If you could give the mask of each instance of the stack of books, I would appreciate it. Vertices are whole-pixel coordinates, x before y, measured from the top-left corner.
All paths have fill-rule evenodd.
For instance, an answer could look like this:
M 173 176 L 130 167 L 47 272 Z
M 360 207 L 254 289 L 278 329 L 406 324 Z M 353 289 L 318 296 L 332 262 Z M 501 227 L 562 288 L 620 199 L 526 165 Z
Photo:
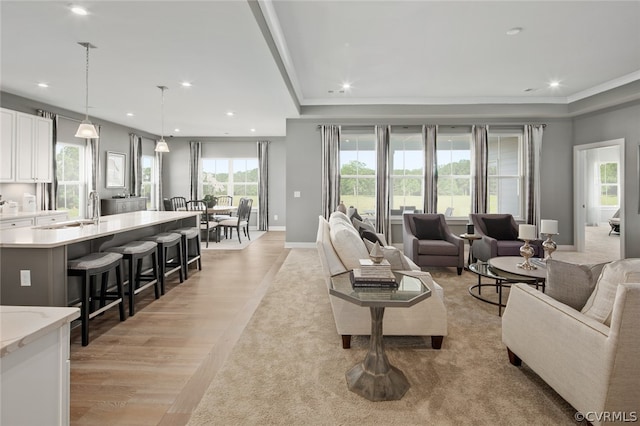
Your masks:
M 375 263 L 369 259 L 360 259 L 360 268 L 353 269 L 351 276 L 351 282 L 353 287 L 397 287 L 397 283 L 394 275 L 391 270 L 391 265 L 385 258 L 379 263 Z

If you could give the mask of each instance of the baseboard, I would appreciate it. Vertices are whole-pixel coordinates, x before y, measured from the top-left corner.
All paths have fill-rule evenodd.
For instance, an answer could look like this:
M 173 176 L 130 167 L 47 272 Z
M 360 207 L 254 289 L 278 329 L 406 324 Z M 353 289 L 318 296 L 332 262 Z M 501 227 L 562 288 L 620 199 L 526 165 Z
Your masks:
M 284 248 L 288 248 L 316 248 L 316 243 L 314 242 L 285 242 Z
M 286 226 L 269 226 L 269 231 L 286 231 Z

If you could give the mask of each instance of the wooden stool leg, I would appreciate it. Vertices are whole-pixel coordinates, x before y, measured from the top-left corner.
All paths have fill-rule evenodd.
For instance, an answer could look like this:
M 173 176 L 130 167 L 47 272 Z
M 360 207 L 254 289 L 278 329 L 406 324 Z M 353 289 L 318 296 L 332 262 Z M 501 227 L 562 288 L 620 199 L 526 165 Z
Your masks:
M 153 274 L 156 280 L 154 287 L 155 294 L 155 298 L 158 299 L 160 298 L 160 278 L 158 269 L 157 252 L 153 252 L 151 255 L 152 259 L 152 266 Z
M 126 317 L 125 316 L 124 300 L 123 281 L 121 267 L 122 261 L 115 267 L 116 275 L 116 280 L 117 296 L 120 300 L 119 307 L 120 321 L 124 321 Z
M 163 244 L 158 244 L 158 257 L 159 277 L 161 290 L 161 294 L 164 295 L 165 293 L 165 276 L 166 264 L 165 266 L 166 249 Z
M 89 336 L 88 329 L 89 319 L 90 299 L 89 295 L 90 291 L 90 286 L 91 278 L 87 272 L 82 277 L 82 282 L 81 295 L 82 299 L 81 306 L 81 328 L 82 346 L 87 346 L 89 342 Z
M 188 270 L 189 248 L 189 239 L 187 239 L 187 237 L 183 235 L 181 238 L 182 243 L 183 247 L 183 251 L 182 256 L 183 254 L 184 258 L 181 263 L 183 265 L 184 277 L 186 279 L 188 279 Z
M 182 266 L 179 270 L 179 275 L 180 283 L 184 283 L 184 276 L 183 271 L 185 263 L 186 265 L 186 260 L 182 260 L 183 252 L 182 241 L 180 241 L 177 248 L 178 264 Z

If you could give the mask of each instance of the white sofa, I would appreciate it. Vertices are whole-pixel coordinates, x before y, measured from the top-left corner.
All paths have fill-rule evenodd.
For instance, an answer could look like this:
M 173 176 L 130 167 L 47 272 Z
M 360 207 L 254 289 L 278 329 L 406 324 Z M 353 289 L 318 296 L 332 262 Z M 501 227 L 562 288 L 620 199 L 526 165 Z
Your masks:
M 590 422 L 595 425 L 602 424 L 607 419 L 601 415 L 619 416 L 609 418 L 607 424 L 623 423 L 621 416 L 638 416 L 640 408 L 640 367 L 638 363 L 640 352 L 640 284 L 627 282 L 638 280 L 639 259 L 629 259 L 605 264 L 594 289 L 584 307 L 579 311 L 525 284 L 517 284 L 512 286 L 502 322 L 502 339 L 507 348 L 510 362 L 517 366 L 524 362 Z M 605 308 L 594 314 L 598 297 L 607 298 Z M 602 288 L 607 276 L 614 277 L 608 289 Z M 634 271 L 624 272 L 626 267 L 631 267 Z
M 338 334 L 342 336 L 343 349 L 350 348 L 351 335 L 371 335 L 371 323 L 370 310 L 366 307 L 361 307 L 332 295 L 328 291 L 331 277 L 353 269 L 353 261 L 368 256 L 368 251 L 357 231 L 351 226 L 353 233 L 349 228 L 350 222 L 347 216 L 339 212 L 334 212 L 330 219 L 334 226 L 334 237 L 341 238 L 341 251 L 345 260 L 340 257 L 332 242 L 332 225 L 320 215 L 316 243 L 322 266 L 336 326 Z M 430 274 L 424 272 L 426 280 L 432 292 L 431 297 L 409 308 L 390 308 L 385 310 L 383 329 L 383 335 L 419 336 L 430 336 L 433 349 L 441 349 L 443 338 L 447 333 L 447 317 L 443 299 L 443 290 L 439 285 L 431 280 Z M 417 271 L 421 269 L 399 252 L 402 257 L 403 264 L 408 265 L 411 270 Z M 398 249 L 386 248 L 387 253 Z

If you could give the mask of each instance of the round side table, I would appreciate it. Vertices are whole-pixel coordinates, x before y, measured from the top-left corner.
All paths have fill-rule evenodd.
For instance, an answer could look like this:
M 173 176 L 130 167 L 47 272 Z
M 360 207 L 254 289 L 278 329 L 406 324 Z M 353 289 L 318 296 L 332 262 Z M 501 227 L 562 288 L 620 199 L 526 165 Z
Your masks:
M 477 240 L 482 239 L 482 236 L 478 234 L 470 234 L 464 233 L 459 235 L 459 236 L 469 242 L 469 252 L 468 254 L 467 265 L 469 265 L 475 262 L 475 258 L 473 258 L 472 253 L 472 246 L 474 241 Z

